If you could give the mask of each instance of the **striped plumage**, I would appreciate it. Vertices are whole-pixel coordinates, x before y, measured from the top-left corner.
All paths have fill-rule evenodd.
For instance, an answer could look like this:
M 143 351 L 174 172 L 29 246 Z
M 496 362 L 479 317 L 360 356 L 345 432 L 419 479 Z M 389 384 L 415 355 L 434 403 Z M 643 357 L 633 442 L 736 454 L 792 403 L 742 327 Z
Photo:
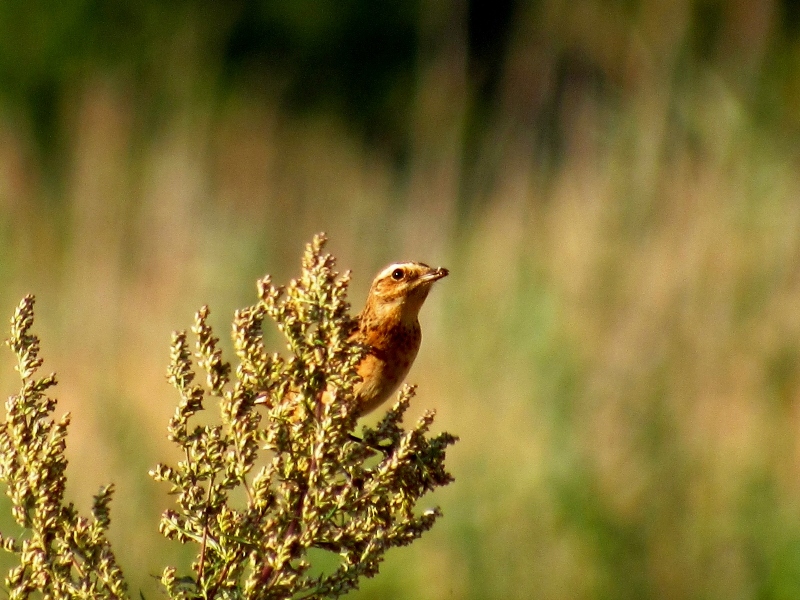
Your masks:
M 434 282 L 448 275 L 448 270 L 444 268 L 433 268 L 418 262 L 394 263 L 382 270 L 373 281 L 365 306 L 357 318 L 357 330 L 352 334 L 352 338 L 368 346 L 370 351 L 358 366 L 358 372 L 363 380 L 355 390 L 359 417 L 380 406 L 395 392 L 407 375 L 417 355 L 422 337 L 418 314 Z

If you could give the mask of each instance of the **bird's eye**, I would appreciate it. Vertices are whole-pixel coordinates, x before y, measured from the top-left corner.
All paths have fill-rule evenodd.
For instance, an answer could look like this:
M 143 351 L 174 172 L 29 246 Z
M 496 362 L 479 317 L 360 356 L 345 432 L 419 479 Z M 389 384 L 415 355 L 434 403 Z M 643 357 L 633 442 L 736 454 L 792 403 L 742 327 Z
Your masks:
M 398 268 L 394 270 L 393 271 L 391 275 L 394 280 L 398 281 L 402 280 L 405 274 L 403 269 L 399 268 Z

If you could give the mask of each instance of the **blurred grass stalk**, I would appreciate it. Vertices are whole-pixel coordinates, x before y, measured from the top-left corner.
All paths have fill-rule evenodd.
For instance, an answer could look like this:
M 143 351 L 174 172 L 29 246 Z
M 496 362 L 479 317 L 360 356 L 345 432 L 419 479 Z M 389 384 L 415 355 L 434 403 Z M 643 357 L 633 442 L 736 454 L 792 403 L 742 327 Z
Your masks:
M 24 292 L 37 293 L 43 344 L 61 378 L 62 405 L 73 413 L 70 478 L 79 499 L 105 481 L 115 481 L 119 492 L 111 535 L 127 574 L 141 573 L 141 587 L 169 551 L 154 528 L 166 501 L 146 478 L 146 466 L 169 451 L 163 431 L 173 407 L 164 379 L 169 335 L 206 301 L 221 321 L 252 298 L 251 281 L 270 270 L 278 281 L 295 270 L 294 257 L 313 231 L 326 230 L 342 267 L 355 270 L 354 309 L 374 272 L 391 259 L 412 258 L 448 265 L 454 274 L 423 314 L 428 335 L 411 379 L 421 384 L 415 410 L 437 406 L 442 427 L 463 433 L 452 462 L 458 483 L 436 497 L 446 514 L 441 527 L 414 548 L 390 555 L 385 572 L 358 597 L 459 598 L 690 598 L 783 597 L 800 594 L 800 455 L 798 379 L 800 360 L 800 216 L 797 143 L 774 123 L 760 121 L 750 100 L 773 72 L 767 60 L 777 9 L 773 3 L 724 4 L 725 44 L 706 62 L 688 62 L 686 50 L 701 23 L 694 3 L 644 2 L 634 19 L 614 4 L 546 2 L 520 8 L 493 111 L 480 116 L 466 61 L 458 2 L 420 27 L 428 50 L 420 56 L 410 167 L 399 175 L 390 159 L 355 141 L 334 117 L 290 118 L 272 101 L 234 94 L 221 105 L 179 90 L 180 103 L 158 132 L 146 140 L 137 130 L 137 104 L 123 80 L 99 73 L 77 86 L 64 118 L 69 124 L 63 197 L 52 199 L 24 127 L 0 120 L 0 299 L 6 315 Z M 13 390 L 10 356 L 0 371 L 2 390 Z M 476 143 L 465 147 L 465 127 L 478 119 Z

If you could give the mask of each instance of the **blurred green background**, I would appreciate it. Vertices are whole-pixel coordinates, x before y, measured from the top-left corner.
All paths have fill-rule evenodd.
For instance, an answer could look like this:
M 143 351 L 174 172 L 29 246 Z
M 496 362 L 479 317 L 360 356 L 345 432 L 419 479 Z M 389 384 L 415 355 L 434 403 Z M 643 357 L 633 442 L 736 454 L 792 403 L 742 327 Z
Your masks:
M 190 327 L 195 309 L 208 302 L 218 334 L 225 339 L 234 308 L 255 302 L 255 278 L 269 272 L 281 283 L 298 273 L 302 246 L 323 229 L 342 269 L 353 269 L 353 308 L 359 309 L 375 271 L 397 259 L 416 259 L 452 269 L 421 311 L 426 339 L 410 379 L 420 385 L 413 412 L 438 408 L 437 427 L 461 435 L 448 460 L 457 482 L 430 498 L 446 515 L 421 541 L 390 553 L 380 576 L 366 582 L 354 598 L 737 599 L 800 598 L 800 5 L 790 0 L 677 0 L 673 1 L 351 0 L 236 1 L 0 0 L 0 313 L 9 316 L 23 294 L 35 293 L 46 368 L 59 372 L 59 410 L 71 410 L 69 496 L 85 511 L 100 484 L 116 482 L 111 535 L 134 596 L 160 597 L 153 577 L 169 562 L 187 563 L 183 551 L 157 534 L 157 518 L 170 499 L 145 473 L 159 460 L 176 460 L 164 430 L 178 398 L 165 381 L 170 331 Z M 0 390 L 5 396 L 17 389 L 12 354 L 0 352 Z

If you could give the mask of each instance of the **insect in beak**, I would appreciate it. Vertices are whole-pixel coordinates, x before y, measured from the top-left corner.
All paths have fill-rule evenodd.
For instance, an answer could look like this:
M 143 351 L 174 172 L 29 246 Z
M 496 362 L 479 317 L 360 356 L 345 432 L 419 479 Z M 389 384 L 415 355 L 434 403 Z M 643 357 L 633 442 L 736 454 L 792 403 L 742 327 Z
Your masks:
M 450 274 L 447 268 L 439 267 L 420 277 L 420 282 L 431 282 L 436 281 L 445 277 Z

